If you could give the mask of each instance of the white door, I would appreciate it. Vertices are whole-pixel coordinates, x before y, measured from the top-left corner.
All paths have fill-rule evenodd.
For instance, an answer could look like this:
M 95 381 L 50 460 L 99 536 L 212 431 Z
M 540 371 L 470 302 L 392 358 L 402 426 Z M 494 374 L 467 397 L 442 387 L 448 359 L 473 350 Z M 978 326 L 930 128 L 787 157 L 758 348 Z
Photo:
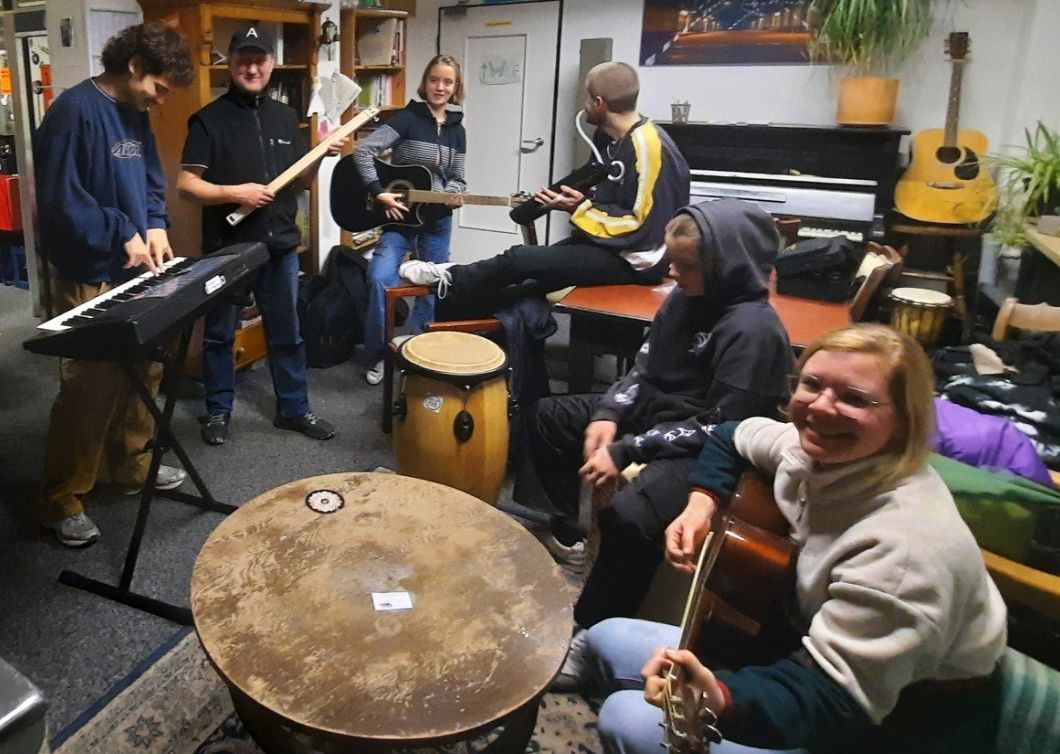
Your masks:
M 469 191 L 476 194 L 506 195 L 521 191 L 533 192 L 548 182 L 553 149 L 560 1 L 554 1 L 441 8 L 439 50 L 462 61 L 465 83 L 465 124 L 468 146 L 466 167 Z M 489 258 L 522 241 L 518 228 L 508 217 L 507 208 L 468 205 L 456 213 L 451 248 L 451 260 L 463 263 Z M 543 235 L 544 221 L 538 220 L 538 233 Z

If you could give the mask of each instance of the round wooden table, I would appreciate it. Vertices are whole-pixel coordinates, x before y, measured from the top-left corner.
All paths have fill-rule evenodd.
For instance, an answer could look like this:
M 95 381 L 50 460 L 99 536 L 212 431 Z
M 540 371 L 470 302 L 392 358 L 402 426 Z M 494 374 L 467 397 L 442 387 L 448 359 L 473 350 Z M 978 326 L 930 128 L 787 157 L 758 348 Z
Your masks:
M 227 684 L 236 709 L 251 735 L 267 753 L 371 752 L 448 743 L 504 726 L 488 750 L 522 752 L 532 733 L 539 700 L 564 659 L 572 624 L 570 591 L 558 567 L 534 537 L 500 511 L 463 492 L 427 481 L 389 474 L 343 473 L 304 479 L 280 486 L 244 504 L 212 533 L 197 558 L 193 576 L 191 604 L 197 630 L 206 654 Z M 409 593 L 411 609 L 376 610 L 372 593 Z M 393 604 L 402 596 L 377 598 Z

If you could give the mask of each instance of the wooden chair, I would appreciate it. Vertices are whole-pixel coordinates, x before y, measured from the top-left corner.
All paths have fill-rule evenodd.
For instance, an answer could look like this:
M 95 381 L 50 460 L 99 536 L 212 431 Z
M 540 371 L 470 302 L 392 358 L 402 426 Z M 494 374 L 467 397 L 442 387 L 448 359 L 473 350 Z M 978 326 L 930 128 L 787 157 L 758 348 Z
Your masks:
M 1045 332 L 1060 332 L 1060 307 L 1053 306 L 1043 303 L 1031 305 L 1025 304 L 1020 304 L 1016 298 L 1010 297 L 1003 302 L 994 324 L 991 337 L 996 341 L 1003 341 L 1008 338 L 1011 329 L 1024 329 Z
M 889 278 L 893 278 L 902 269 L 902 258 L 893 247 L 880 245 L 874 242 L 869 242 L 866 255 L 867 263 L 863 261 L 863 267 L 867 264 L 871 266 L 856 294 L 851 301 L 850 306 L 851 321 L 856 322 L 865 321 L 872 312 L 870 305 L 883 283 Z

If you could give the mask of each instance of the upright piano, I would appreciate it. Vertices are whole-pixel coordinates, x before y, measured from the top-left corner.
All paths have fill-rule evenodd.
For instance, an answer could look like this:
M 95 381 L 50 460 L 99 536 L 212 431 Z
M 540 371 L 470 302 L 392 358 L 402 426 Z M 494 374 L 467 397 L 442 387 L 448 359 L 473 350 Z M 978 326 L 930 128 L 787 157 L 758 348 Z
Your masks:
M 858 242 L 882 238 L 886 216 L 892 210 L 894 187 L 898 177 L 900 138 L 910 132 L 903 129 L 776 124 L 659 123 L 688 161 L 692 173 L 691 194 L 692 202 L 720 198 L 735 198 L 752 201 L 778 217 L 801 219 L 800 236 L 804 238 L 844 235 Z

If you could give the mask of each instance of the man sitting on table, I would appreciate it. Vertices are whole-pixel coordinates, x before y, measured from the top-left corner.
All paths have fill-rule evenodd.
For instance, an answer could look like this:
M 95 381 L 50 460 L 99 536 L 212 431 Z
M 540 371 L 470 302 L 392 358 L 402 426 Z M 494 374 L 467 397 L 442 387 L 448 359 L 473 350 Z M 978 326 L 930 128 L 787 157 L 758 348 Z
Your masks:
M 689 492 L 688 478 L 711 424 L 754 416 L 776 416 L 787 395 L 787 379 L 793 368 L 791 348 L 784 327 L 768 300 L 768 281 L 780 241 L 771 216 L 755 205 L 735 200 L 721 200 L 684 207 L 667 225 L 665 239 L 676 287 L 659 308 L 632 370 L 604 394 L 572 395 L 542 399 L 536 403 L 530 425 L 531 458 L 544 490 L 558 512 L 545 544 L 560 563 L 584 564 L 584 543 L 577 519 L 580 482 L 602 487 L 617 484 L 623 468 L 632 463 L 647 464 L 632 483 L 618 491 L 599 515 L 602 547 L 574 611 L 576 625 L 585 629 L 606 618 L 634 615 L 662 556 L 661 538 L 668 524 L 682 511 Z M 555 685 L 570 688 L 578 683 L 582 633 L 576 633 L 568 659 Z
M 452 319 L 489 316 L 529 296 L 537 296 L 572 285 L 657 284 L 666 271 L 666 263 L 656 251 L 662 244 L 665 225 L 674 212 L 689 201 L 689 166 L 667 134 L 635 110 L 640 87 L 635 69 L 624 63 L 610 62 L 595 66 L 586 77 L 583 108 L 589 123 L 597 127 L 592 143 L 607 165 L 610 175 L 588 195 L 564 185 L 559 193 L 543 188 L 533 199 L 553 209 L 571 212 L 572 236 L 551 246 L 515 246 L 500 255 L 469 265 L 438 264 L 422 261 L 405 262 L 399 269 L 400 276 L 417 285 L 438 286 L 438 319 Z

